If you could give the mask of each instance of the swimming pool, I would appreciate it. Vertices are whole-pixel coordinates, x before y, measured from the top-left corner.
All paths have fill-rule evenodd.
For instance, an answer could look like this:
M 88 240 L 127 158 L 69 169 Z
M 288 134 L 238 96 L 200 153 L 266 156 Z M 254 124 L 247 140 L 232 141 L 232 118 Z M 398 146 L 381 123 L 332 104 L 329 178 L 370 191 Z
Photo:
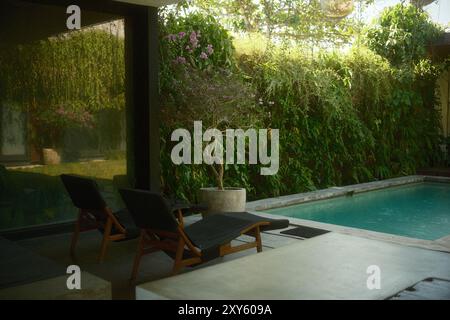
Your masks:
M 267 213 L 302 219 L 374 231 L 427 240 L 435 240 L 450 235 L 450 183 L 422 182 L 355 194 L 351 196 L 344 196 L 323 200 L 319 200 L 291 206 L 265 210 Z

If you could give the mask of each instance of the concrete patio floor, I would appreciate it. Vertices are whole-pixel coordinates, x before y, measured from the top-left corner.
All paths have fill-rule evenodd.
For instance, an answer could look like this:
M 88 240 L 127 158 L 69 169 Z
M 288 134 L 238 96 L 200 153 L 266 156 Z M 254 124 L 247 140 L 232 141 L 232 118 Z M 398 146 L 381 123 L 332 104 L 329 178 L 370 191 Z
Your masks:
M 102 264 L 96 263 L 101 241 L 101 234 L 97 231 L 91 231 L 81 234 L 76 250 L 77 262 L 72 261 L 69 254 L 69 249 L 71 237 L 71 233 L 61 234 L 29 239 L 18 241 L 20 245 L 54 261 L 64 266 L 72 264 L 78 264 L 82 271 L 86 271 L 111 283 L 113 299 L 135 299 L 135 285 L 171 276 L 173 260 L 164 253 L 159 252 L 144 256 L 141 262 L 140 271 L 135 284 L 131 284 L 129 279 L 137 246 L 137 239 L 128 241 L 111 243 L 105 260 Z M 277 232 L 262 233 L 263 251 L 266 251 L 293 243 L 298 242 L 299 238 L 277 235 Z M 194 268 L 185 268 L 181 273 L 186 273 L 191 271 L 232 260 L 249 255 L 255 255 L 257 250 L 251 249 L 220 258 Z M 201 216 L 190 216 L 185 218 L 186 225 L 199 220 Z M 251 238 L 243 236 L 236 242 L 246 241 Z
M 112 243 L 104 263 L 97 263 L 97 255 L 99 251 L 101 236 L 98 231 L 83 233 L 77 247 L 77 264 L 85 271 L 111 283 L 113 299 L 136 299 L 136 287 L 139 299 L 159 298 L 184 299 L 378 299 L 384 299 L 428 277 L 435 277 L 450 280 L 450 254 L 436 251 L 405 246 L 333 232 L 306 240 L 279 234 L 280 230 L 262 233 L 263 253 L 258 254 L 252 249 L 226 256 L 194 268 L 185 268 L 180 275 L 170 278 L 173 260 L 160 251 L 143 257 L 138 278 L 135 284 L 130 284 L 129 279 L 137 243 L 137 239 L 124 242 Z M 71 233 L 20 240 L 19 244 L 39 254 L 66 266 L 74 263 L 69 256 L 69 248 Z M 381 268 L 382 286 L 381 290 L 368 290 L 366 286 L 367 275 L 366 270 L 369 265 L 377 265 Z M 190 216 L 185 219 L 185 223 L 189 224 L 198 220 L 201 216 Z M 238 238 L 237 242 L 248 241 L 246 236 Z
M 276 299 L 386 299 L 426 278 L 434 278 L 450 280 L 450 254 L 426 249 L 416 248 L 331 232 L 305 241 L 301 241 L 273 250 L 235 260 L 177 276 L 148 283 L 137 286 L 136 299 L 248 299 L 253 300 Z M 379 287 L 373 287 L 369 277 L 374 276 L 374 265 L 379 271 Z M 432 298 L 448 298 L 448 291 L 438 296 L 430 292 Z

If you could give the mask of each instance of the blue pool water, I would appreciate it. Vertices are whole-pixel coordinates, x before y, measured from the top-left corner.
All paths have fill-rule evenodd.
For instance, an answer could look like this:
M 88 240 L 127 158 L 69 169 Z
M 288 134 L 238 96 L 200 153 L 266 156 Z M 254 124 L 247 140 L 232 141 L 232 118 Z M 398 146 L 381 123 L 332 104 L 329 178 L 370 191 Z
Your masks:
M 267 210 L 268 213 L 357 228 L 428 240 L 435 240 L 450 234 L 450 184 L 440 183 L 419 183 L 367 192 L 353 195 L 311 202 L 292 206 Z

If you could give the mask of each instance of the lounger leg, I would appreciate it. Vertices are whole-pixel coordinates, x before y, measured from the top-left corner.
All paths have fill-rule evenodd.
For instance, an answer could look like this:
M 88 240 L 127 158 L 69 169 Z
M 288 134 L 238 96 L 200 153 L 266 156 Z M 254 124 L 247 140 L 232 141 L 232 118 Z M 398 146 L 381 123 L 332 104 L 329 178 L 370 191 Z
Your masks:
M 102 241 L 100 253 L 98 258 L 98 262 L 101 263 L 103 262 L 106 252 L 108 244 L 110 240 L 109 238 L 111 233 L 112 225 L 112 220 L 109 218 L 108 218 L 106 223 Z
M 75 229 L 73 233 L 71 243 L 70 250 L 70 254 L 73 259 L 75 258 L 75 248 L 78 241 L 80 230 L 79 221 L 77 221 L 75 225 Z
M 226 252 L 231 250 L 231 243 L 228 243 L 221 246 L 220 254 L 220 258 L 221 257 L 223 258 L 226 253 Z
M 177 216 L 179 223 L 180 227 L 184 227 L 184 223 L 182 211 L 180 208 L 177 212 Z
M 80 221 L 82 214 L 81 209 L 79 215 L 79 216 L 76 222 L 75 221 L 75 226 L 74 231 L 72 235 L 70 250 L 70 254 L 72 259 L 75 259 L 75 248 L 78 241 L 80 230 Z
M 140 236 L 138 244 L 138 246 L 133 266 L 132 273 L 130 280 L 133 281 L 136 279 L 140 264 L 141 259 L 143 252 L 144 235 L 144 231 L 142 229 Z
M 255 231 L 255 237 L 257 245 L 257 252 L 262 252 L 262 244 L 260 230 L 259 226 L 258 226 Z
M 177 248 L 176 255 L 173 268 L 172 275 L 176 275 L 181 269 L 183 266 L 182 262 L 185 244 L 185 242 L 183 238 L 180 238 L 178 244 Z

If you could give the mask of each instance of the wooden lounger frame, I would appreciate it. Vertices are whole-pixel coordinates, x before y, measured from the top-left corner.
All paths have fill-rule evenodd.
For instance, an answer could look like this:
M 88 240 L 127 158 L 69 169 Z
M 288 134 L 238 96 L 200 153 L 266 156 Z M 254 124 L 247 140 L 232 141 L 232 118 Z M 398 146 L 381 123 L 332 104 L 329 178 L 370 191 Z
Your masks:
M 79 209 L 79 213 L 78 218 L 75 224 L 75 229 L 71 239 L 70 253 L 72 258 L 75 259 L 75 249 L 80 233 L 96 229 L 102 228 L 104 229 L 100 251 L 98 258 L 99 263 L 103 262 L 105 257 L 108 245 L 112 241 L 122 240 L 126 238 L 126 230 L 119 222 L 109 207 L 106 207 L 97 211 L 97 213 L 106 217 L 106 221 L 104 224 L 99 222 L 88 212 L 93 210 Z M 113 235 L 111 234 L 113 225 L 117 233 Z
M 181 210 L 177 210 L 178 227 L 177 232 L 173 232 L 151 229 L 145 229 L 141 230 L 138 246 L 131 275 L 131 281 L 135 280 L 138 272 L 142 256 L 154 252 L 162 250 L 175 253 L 174 266 L 173 264 L 172 275 L 176 275 L 183 267 L 195 265 L 204 262 L 201 251 L 193 245 L 184 231 L 183 216 Z M 245 234 L 254 237 L 255 241 L 247 243 L 241 245 L 233 246 L 229 243 L 220 246 L 220 257 L 247 249 L 256 248 L 258 253 L 262 251 L 262 245 L 260 231 L 260 227 L 270 224 L 267 222 L 256 222 L 249 227 L 241 231 L 241 235 Z M 192 256 L 188 258 L 183 258 L 186 246 Z

